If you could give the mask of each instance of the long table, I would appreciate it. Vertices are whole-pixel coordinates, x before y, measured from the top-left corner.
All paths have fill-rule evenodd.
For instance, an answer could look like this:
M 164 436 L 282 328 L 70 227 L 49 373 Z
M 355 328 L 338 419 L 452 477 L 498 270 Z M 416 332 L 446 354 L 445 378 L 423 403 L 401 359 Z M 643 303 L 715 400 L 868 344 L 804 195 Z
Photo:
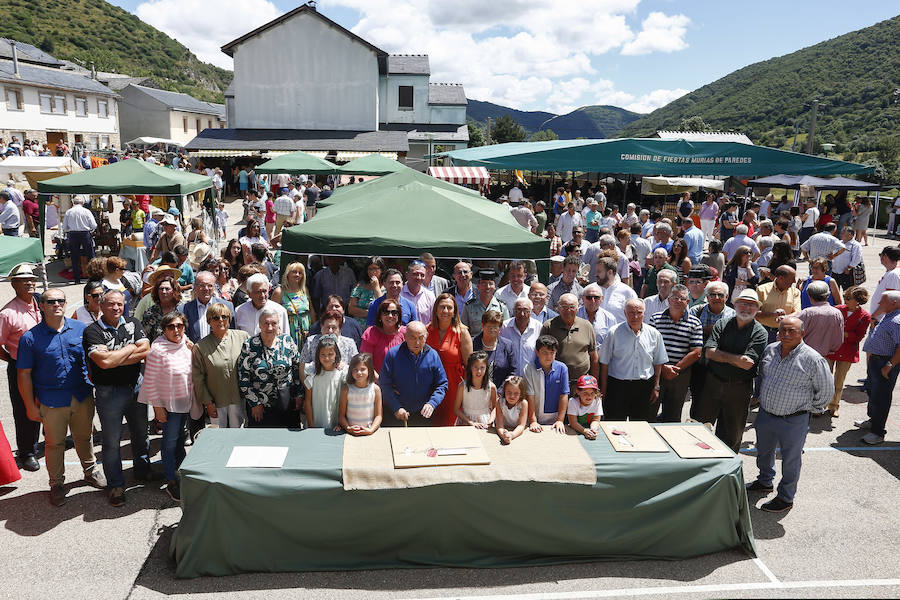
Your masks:
M 342 484 L 343 435 L 316 429 L 300 431 L 269 429 L 207 429 L 201 434 L 181 468 L 182 517 L 169 549 L 177 564 L 176 577 L 218 576 L 239 573 L 439 566 L 460 567 L 504 567 L 606 559 L 654 558 L 679 559 L 739 547 L 756 556 L 740 458 L 682 460 L 674 453 L 616 453 L 602 434 L 596 441 L 580 440 L 596 466 L 597 482 L 595 486 L 530 482 L 456 483 L 404 489 L 346 491 Z M 288 446 L 289 453 L 281 469 L 225 468 L 233 446 Z

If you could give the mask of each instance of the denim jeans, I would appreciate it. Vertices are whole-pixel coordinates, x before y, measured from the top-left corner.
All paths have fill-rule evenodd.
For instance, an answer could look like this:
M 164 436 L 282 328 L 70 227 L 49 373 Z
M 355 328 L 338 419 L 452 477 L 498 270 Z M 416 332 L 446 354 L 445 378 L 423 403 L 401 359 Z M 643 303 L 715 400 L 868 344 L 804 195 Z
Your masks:
M 883 437 L 886 433 L 886 422 L 892 402 L 892 395 L 900 370 L 900 365 L 896 365 L 890 370 L 888 379 L 883 377 L 881 371 L 891 357 L 870 354 L 867 363 L 867 380 L 868 398 L 867 415 L 871 421 L 870 432 Z
M 144 404 L 137 404 L 134 386 L 112 386 L 98 385 L 95 389 L 95 407 L 101 423 L 102 433 L 102 464 L 109 488 L 124 487 L 125 482 L 121 458 L 121 438 L 123 417 L 127 423 L 129 429 L 135 476 L 144 476 L 150 472 L 147 431 L 148 427 L 147 412 Z
M 810 417 L 809 413 L 786 417 L 775 416 L 761 409 L 758 414 L 755 423 L 757 442 L 757 466 L 759 470 L 758 480 L 763 484 L 772 485 L 775 474 L 775 466 L 776 448 L 780 447 L 782 458 L 782 477 L 777 490 L 778 497 L 789 503 L 793 503 L 801 470 L 803 448 L 809 428 Z
M 177 481 L 177 471 L 186 455 L 184 445 L 186 424 L 190 413 L 183 413 L 167 412 L 167 421 L 163 424 L 161 453 L 164 476 L 167 482 Z

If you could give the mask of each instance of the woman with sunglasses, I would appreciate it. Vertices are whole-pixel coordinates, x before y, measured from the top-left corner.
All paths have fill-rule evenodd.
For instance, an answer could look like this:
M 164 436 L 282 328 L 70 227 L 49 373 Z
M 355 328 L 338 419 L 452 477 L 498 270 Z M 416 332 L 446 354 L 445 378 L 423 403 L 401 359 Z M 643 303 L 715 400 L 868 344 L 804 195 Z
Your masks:
M 90 280 L 84 287 L 83 294 L 84 300 L 84 304 L 78 307 L 70 317 L 88 325 L 97 321 L 100 317 L 100 300 L 104 292 L 103 286 L 100 281 Z
M 177 311 L 170 311 L 162 317 L 159 324 L 163 334 L 154 340 L 145 361 L 144 377 L 138 397 L 138 401 L 153 407 L 156 420 L 163 425 L 161 447 L 163 469 L 167 485 L 166 492 L 175 501 L 180 501 L 180 487 L 176 472 L 186 455 L 184 445 L 188 417 L 192 412 L 197 419 L 203 414 L 195 402 L 192 382 L 191 351 L 186 342 L 185 328 L 187 321 L 185 316 Z
M 232 270 L 227 260 L 223 259 L 218 259 L 216 268 L 209 269 L 216 275 L 216 282 L 219 295 L 227 300 L 232 301 L 232 296 L 239 286 L 237 279 L 231 275 L 237 272 Z
M 376 312 L 375 325 L 368 327 L 363 334 L 361 340 L 360 352 L 372 354 L 374 367 L 377 375 L 380 370 L 388 350 L 403 343 L 405 339 L 406 326 L 401 325 L 402 309 L 401 303 L 397 300 L 387 298 L 381 304 Z
M 220 428 L 240 428 L 245 420 L 243 400 L 239 392 L 237 374 L 237 365 L 243 344 L 250 336 L 247 332 L 230 328 L 231 312 L 227 306 L 220 303 L 209 305 L 205 316 L 210 328 L 210 333 L 199 341 L 192 350 L 192 377 L 194 393 L 199 403 L 204 406 L 212 424 L 216 425 Z

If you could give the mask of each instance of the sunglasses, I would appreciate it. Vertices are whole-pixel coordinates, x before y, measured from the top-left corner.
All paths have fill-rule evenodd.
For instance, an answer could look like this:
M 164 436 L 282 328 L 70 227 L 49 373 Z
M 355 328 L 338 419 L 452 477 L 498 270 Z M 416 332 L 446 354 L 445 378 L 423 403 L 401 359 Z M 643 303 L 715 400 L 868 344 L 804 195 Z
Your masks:
M 211 315 L 210 320 L 215 321 L 219 321 L 226 320 L 226 321 L 230 318 L 224 315 L 215 315 L 217 316 L 212 316 Z
M 601 296 L 593 295 L 585 295 L 584 298 L 588 300 L 602 300 L 602 298 Z
M 92 293 L 88 295 L 91 298 L 97 299 L 101 297 L 102 297 L 103 294 L 101 293 Z
M 48 299 L 43 301 L 45 304 L 50 305 L 64 304 L 66 303 L 66 299 Z
M 182 330 L 186 327 L 183 323 L 177 324 L 172 323 L 165 326 L 166 331 L 167 330 Z
M 392 310 L 386 310 L 385 309 L 384 314 L 392 316 L 398 316 L 400 313 L 400 311 L 391 309 Z

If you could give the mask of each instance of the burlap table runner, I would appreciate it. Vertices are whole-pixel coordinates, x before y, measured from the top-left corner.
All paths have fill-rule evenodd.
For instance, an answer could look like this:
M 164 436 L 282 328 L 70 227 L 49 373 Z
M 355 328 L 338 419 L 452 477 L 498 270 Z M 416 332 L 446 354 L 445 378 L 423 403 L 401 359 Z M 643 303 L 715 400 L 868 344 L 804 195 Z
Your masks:
M 394 468 L 389 434 L 386 428 L 381 428 L 374 435 L 362 437 L 346 436 L 343 449 L 343 486 L 345 490 L 401 489 L 451 483 L 476 483 L 500 481 L 529 481 L 586 485 L 594 485 L 596 481 L 595 465 L 576 436 L 546 431 L 538 434 L 527 431 L 508 446 L 503 446 L 495 433 L 477 429 L 478 436 L 492 462 L 488 465 L 445 466 L 399 469 Z

